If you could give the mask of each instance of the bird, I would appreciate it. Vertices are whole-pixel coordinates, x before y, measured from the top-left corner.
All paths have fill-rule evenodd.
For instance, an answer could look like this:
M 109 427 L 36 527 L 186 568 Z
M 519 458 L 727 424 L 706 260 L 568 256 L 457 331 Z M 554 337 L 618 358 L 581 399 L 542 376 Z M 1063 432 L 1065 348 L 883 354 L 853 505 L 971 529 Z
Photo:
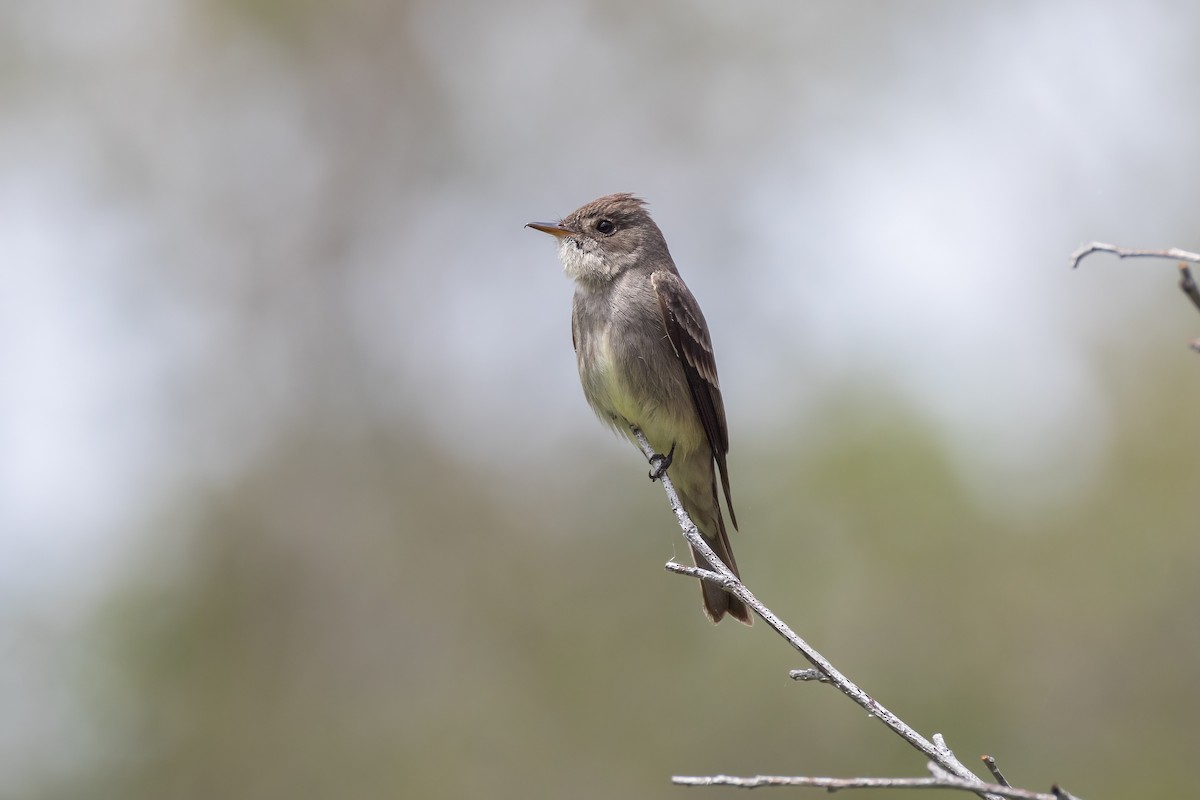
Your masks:
M 738 528 L 730 493 L 727 459 L 729 444 L 726 417 L 709 329 L 697 301 L 681 277 L 661 231 L 648 212 L 645 201 L 630 193 L 617 193 L 594 199 L 555 223 L 533 222 L 526 226 L 556 237 L 561 266 L 575 284 L 572 311 L 572 340 L 584 396 L 599 418 L 638 445 L 634 429 L 641 430 L 655 451 L 658 470 L 667 470 L 684 508 L 713 552 L 734 574 L 738 573 L 718 495 L 718 476 L 732 526 Z M 752 620 L 745 603 L 711 582 L 701 581 L 703 611 L 716 624 L 727 614 L 749 626 Z M 696 567 L 712 569 L 705 558 L 692 547 Z

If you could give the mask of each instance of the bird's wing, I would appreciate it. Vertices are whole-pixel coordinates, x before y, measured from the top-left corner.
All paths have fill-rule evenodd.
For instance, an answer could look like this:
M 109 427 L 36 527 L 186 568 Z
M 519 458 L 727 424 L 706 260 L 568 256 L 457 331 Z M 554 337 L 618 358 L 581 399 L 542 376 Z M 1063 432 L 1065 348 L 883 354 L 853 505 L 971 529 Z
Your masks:
M 737 524 L 731 501 L 726 457 L 729 447 L 726 421 L 710 336 L 698 303 L 678 275 L 665 269 L 651 274 L 651 282 L 655 292 L 665 328 L 675 353 L 683 367 L 695 406 L 718 466 L 726 502 L 735 529 Z

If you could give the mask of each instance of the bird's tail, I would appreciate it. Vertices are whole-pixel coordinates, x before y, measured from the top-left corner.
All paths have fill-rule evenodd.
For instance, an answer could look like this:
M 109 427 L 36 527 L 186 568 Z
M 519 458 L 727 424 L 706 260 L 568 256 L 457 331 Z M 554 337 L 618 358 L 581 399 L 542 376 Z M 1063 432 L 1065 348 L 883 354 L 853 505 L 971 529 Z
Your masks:
M 685 495 L 681 496 L 685 509 L 714 553 L 735 575 L 740 576 L 732 551 L 714 485 L 712 498 L 707 510 L 703 509 Z M 706 581 L 701 581 L 704 612 L 714 623 L 718 622 L 727 614 L 747 625 L 753 624 L 750 610 L 741 600 L 726 592 L 721 587 Z M 712 570 L 711 565 L 699 552 L 692 548 L 693 560 L 697 567 Z

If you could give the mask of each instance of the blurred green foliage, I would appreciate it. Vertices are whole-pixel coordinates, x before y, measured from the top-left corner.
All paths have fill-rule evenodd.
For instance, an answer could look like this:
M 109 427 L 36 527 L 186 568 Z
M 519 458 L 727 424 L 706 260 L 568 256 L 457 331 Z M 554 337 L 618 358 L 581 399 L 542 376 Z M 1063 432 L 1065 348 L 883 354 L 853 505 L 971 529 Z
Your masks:
M 111 600 L 92 632 L 111 668 L 94 686 L 95 714 L 112 725 L 112 757 L 60 795 L 100 797 L 310 797 L 345 796 L 545 797 L 672 796 L 671 773 L 915 774 L 923 771 L 918 756 L 830 689 L 789 683 L 785 670 L 801 664 L 765 627 L 712 626 L 700 616 L 695 585 L 661 571 L 660 563 L 684 551 L 658 488 L 647 484 L 639 457 L 594 463 L 590 437 L 571 443 L 556 465 L 508 471 L 457 462 L 417 431 L 379 431 L 346 439 L 312 420 L 235 480 L 190 502 L 184 551 L 165 555 L 147 530 L 153 568 Z M 1020 785 L 1043 788 L 1058 780 L 1084 796 L 1184 796 L 1193 779 L 1187 760 L 1193 705 L 1184 689 L 1200 666 L 1200 632 L 1193 623 L 1200 556 L 1196 530 L 1199 423 L 1188 400 L 1191 362 L 1172 359 L 1146 370 L 1155 391 L 1113 378 L 1122 433 L 1101 479 L 1076 501 L 1019 524 L 990 516 L 967 498 L 929 426 L 878 394 L 831 403 L 819 447 L 799 446 L 800 429 L 735 447 L 735 496 L 745 523 L 735 539 L 746 577 L 762 598 L 846 672 L 924 733 L 943 732 L 964 760 L 990 752 Z

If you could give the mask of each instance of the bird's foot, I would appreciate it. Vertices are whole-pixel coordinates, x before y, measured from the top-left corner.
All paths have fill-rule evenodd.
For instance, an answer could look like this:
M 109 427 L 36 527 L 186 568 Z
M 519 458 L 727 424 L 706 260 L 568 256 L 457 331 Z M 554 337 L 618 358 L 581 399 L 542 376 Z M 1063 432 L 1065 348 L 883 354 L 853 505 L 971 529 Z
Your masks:
M 651 481 L 658 481 L 666 472 L 672 463 L 675 450 L 675 443 L 673 443 L 670 450 L 667 454 L 654 454 L 649 460 L 650 464 L 652 468 L 648 476 Z

